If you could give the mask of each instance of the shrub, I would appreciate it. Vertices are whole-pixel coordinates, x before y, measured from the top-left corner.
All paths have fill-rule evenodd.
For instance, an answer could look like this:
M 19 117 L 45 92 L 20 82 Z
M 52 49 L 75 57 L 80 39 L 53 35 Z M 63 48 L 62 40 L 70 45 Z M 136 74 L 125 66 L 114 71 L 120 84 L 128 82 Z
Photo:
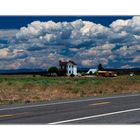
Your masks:
M 69 76 L 73 77 L 76 75 L 72 74 Z
M 51 76 L 52 75 L 58 74 L 58 68 L 53 66 L 54 67 L 49 67 L 48 72 Z

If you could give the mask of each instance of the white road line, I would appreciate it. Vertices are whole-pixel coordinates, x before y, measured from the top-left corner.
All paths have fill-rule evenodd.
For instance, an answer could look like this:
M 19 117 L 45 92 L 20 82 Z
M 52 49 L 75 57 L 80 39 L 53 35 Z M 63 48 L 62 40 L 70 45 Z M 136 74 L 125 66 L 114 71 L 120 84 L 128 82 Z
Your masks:
M 82 102 L 91 101 L 102 100 L 107 99 L 122 98 L 131 97 L 140 96 L 140 94 L 135 94 L 133 95 L 121 95 L 119 96 L 105 97 L 94 98 L 90 99 L 92 98 L 88 99 L 82 99 L 78 100 L 66 101 L 58 102 L 50 103 L 40 104 L 30 105 L 20 106 L 14 107 L 0 108 L 0 111 L 9 110 L 22 109 L 27 108 L 40 107 L 44 106 L 57 105 L 64 104 L 75 103 Z
M 130 112 L 136 111 L 140 110 L 140 108 L 135 108 L 137 109 L 132 109 L 120 111 L 108 113 L 102 114 L 91 116 L 84 117 L 73 119 L 68 120 L 60 121 L 49 123 L 48 124 L 52 125 L 61 124 L 65 123 L 78 121 L 83 120 L 95 118 L 106 116 L 108 116 L 118 114 Z

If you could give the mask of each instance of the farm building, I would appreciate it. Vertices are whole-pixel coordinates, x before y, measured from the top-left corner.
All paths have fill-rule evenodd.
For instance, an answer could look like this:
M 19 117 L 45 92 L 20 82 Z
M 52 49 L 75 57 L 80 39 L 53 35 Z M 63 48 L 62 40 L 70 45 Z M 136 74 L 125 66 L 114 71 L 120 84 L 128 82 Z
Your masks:
M 97 74 L 95 75 L 99 76 L 108 77 L 113 77 L 117 75 L 112 71 L 97 71 Z
M 86 74 L 95 74 L 97 71 L 97 69 L 89 69 L 87 73 L 86 71 Z
M 60 59 L 59 64 L 60 69 L 59 67 L 60 76 L 61 75 L 68 75 L 66 76 L 75 75 L 76 77 L 77 73 L 77 65 L 74 61 L 68 60 L 70 61 L 61 61 Z

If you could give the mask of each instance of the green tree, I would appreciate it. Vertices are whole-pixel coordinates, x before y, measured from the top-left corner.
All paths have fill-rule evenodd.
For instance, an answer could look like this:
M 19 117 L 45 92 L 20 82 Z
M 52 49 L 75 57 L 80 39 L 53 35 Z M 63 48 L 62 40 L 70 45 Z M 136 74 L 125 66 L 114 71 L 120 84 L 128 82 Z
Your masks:
M 58 68 L 54 66 L 48 68 L 48 72 L 50 75 L 57 74 L 58 74 Z
M 103 64 L 99 64 L 98 66 L 98 70 L 103 71 L 104 69 L 102 65 Z

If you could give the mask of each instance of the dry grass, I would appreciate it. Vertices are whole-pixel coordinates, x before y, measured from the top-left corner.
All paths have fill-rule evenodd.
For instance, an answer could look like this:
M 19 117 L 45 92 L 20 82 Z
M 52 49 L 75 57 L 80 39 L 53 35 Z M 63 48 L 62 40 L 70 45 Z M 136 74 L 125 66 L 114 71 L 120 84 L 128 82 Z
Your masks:
M 101 96 L 114 95 L 128 93 L 139 93 L 140 91 L 140 76 L 128 77 L 130 76 L 122 76 L 110 78 L 101 78 L 103 77 L 98 78 L 94 77 L 94 78 L 54 78 L 42 77 L 22 76 L 0 76 L 0 104 L 28 102 L 42 101 L 49 100 L 53 100 L 66 99 L 82 97 L 93 96 Z

